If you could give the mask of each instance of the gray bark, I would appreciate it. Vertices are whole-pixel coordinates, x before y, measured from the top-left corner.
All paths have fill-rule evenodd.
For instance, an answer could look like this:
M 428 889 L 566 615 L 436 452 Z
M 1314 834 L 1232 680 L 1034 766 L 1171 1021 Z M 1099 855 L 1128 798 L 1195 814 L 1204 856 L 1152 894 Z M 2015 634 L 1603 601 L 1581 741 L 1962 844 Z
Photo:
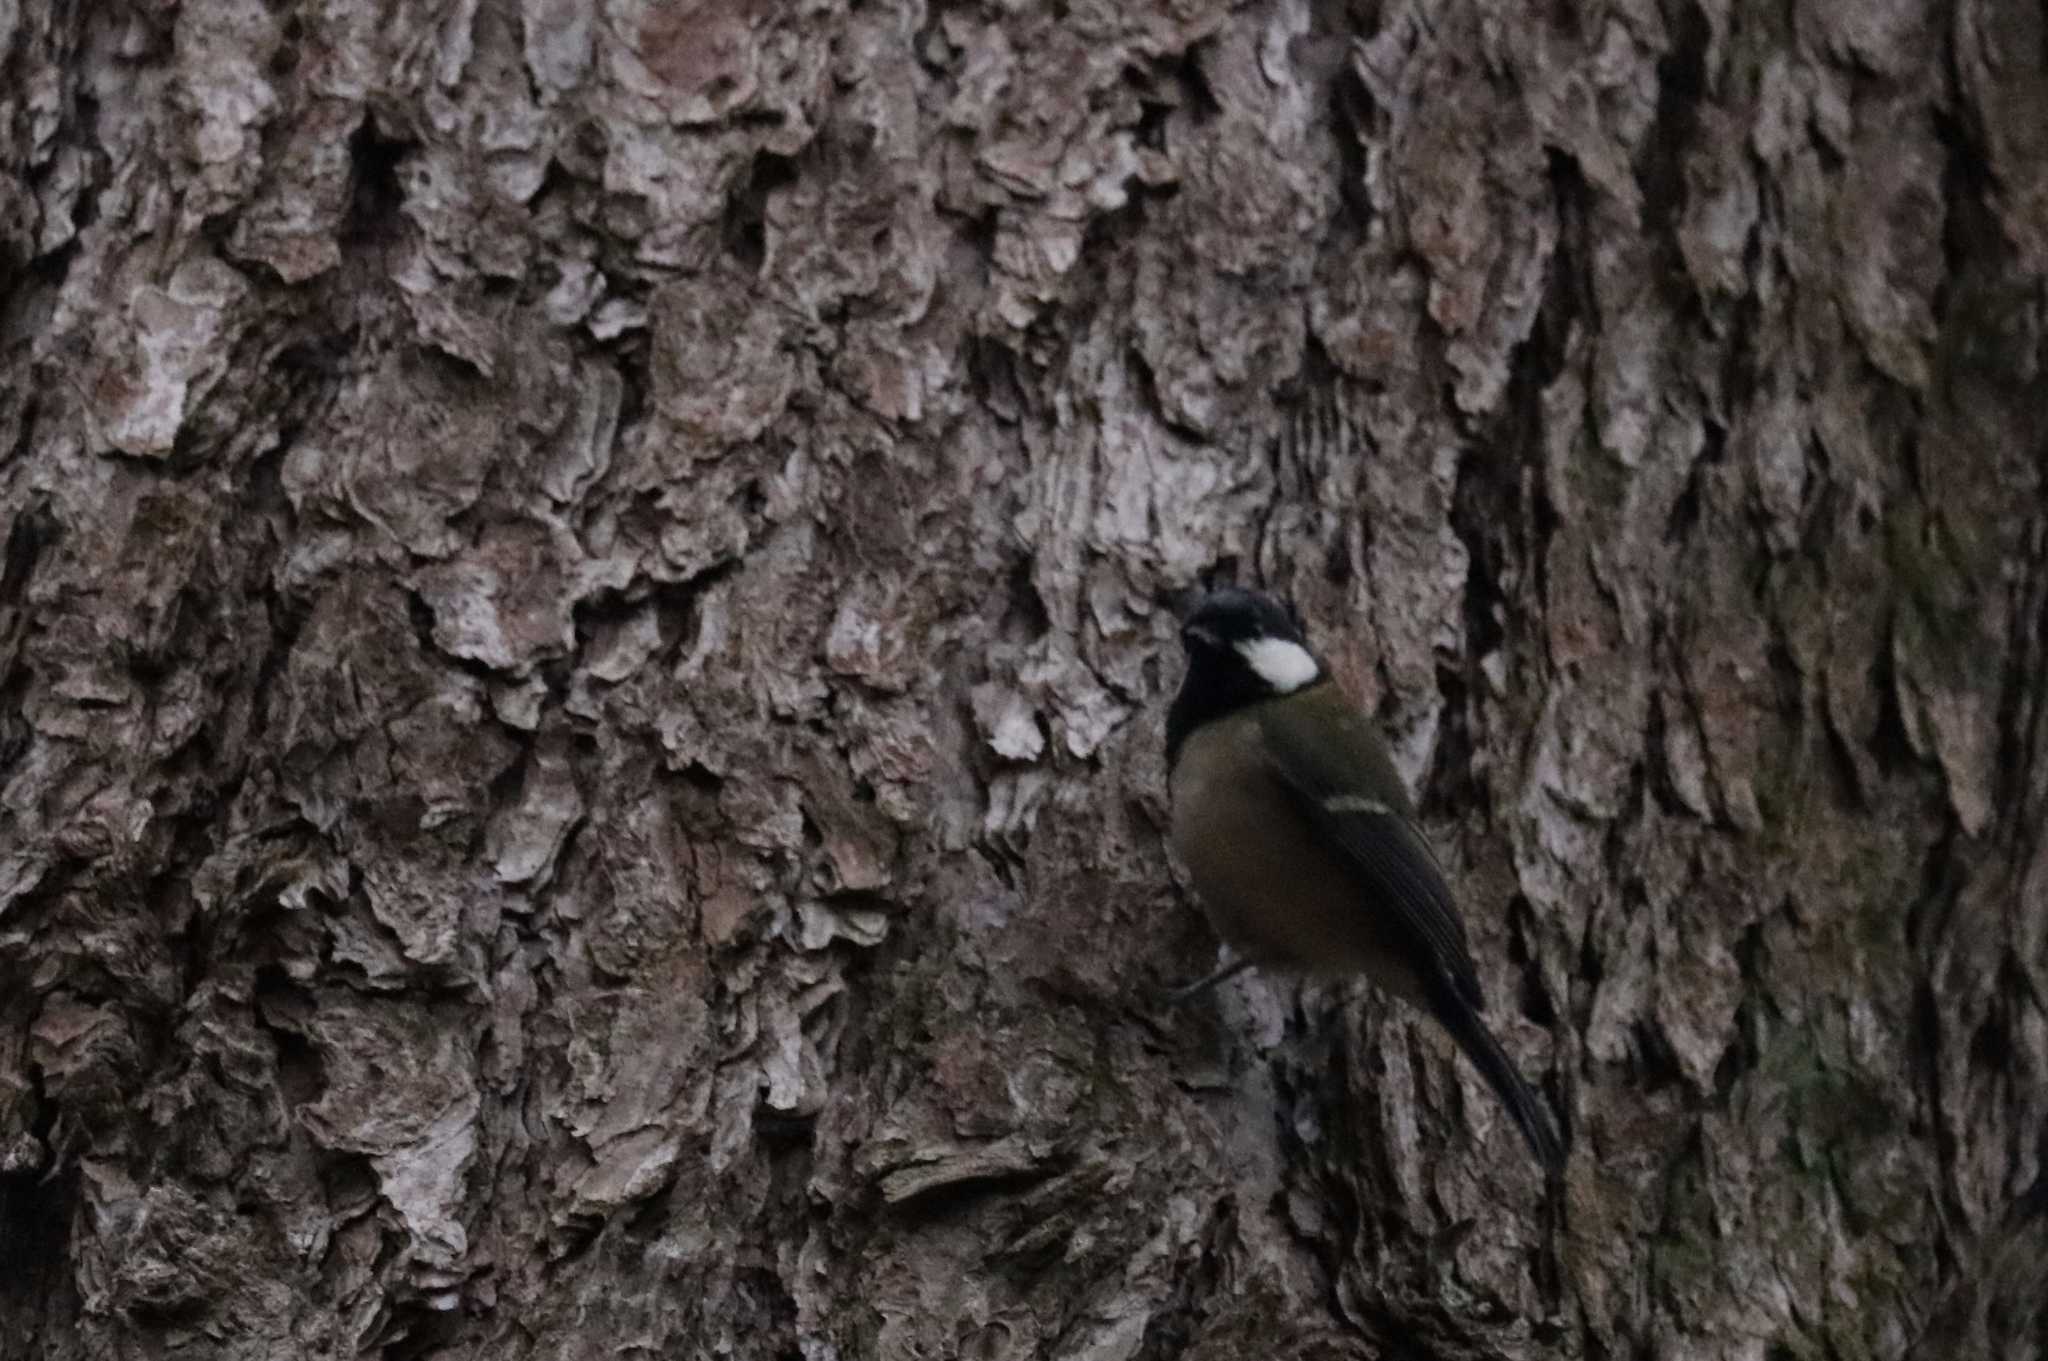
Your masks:
M 501 0 L 63 5 L 0 6 L 0 1267 L 0 1358 L 360 1356 L 1801 1358 L 2042 1356 L 2048 1237 L 2048 486 L 2048 33 L 2024 0 L 1512 5 L 1504 0 L 1012 5 Z M 1290 593 L 1347 686 L 1384 721 L 1464 903 L 1497 1031 L 1570 1129 L 1570 1175 L 1548 1196 L 1506 1119 L 1438 1031 L 1371 991 L 1252 979 L 1176 1012 L 1148 995 L 1215 962 L 1162 848 L 1161 710 L 1179 670 L 1170 601 L 1216 574 Z

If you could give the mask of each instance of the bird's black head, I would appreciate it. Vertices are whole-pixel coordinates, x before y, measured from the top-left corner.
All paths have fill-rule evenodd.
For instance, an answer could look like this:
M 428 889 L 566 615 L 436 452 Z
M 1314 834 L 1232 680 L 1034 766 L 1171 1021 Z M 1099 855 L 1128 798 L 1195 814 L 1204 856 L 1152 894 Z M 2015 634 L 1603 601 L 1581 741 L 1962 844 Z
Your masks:
M 1252 703 L 1305 688 L 1323 679 L 1326 673 L 1308 645 L 1295 615 L 1272 597 L 1249 590 L 1226 588 L 1211 592 L 1199 602 L 1182 623 L 1181 639 L 1189 661 L 1184 681 L 1167 717 L 1167 755 L 1170 769 L 1186 737 L 1199 726 Z

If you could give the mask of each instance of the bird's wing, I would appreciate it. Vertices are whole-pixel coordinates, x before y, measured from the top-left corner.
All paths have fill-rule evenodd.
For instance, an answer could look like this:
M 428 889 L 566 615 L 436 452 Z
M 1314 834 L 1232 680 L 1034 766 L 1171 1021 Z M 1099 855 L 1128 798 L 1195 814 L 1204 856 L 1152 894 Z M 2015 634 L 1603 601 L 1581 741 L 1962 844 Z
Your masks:
M 1434 963 L 1439 979 L 1423 978 L 1426 991 L 1435 992 L 1434 982 L 1447 983 L 1458 998 L 1477 1010 L 1485 1007 L 1464 928 L 1438 861 L 1415 820 L 1412 803 L 1369 721 L 1331 684 L 1287 702 L 1263 705 L 1259 715 L 1264 745 L 1277 773 L 1316 830 L 1354 865 L 1371 908 L 1390 912 L 1400 934 L 1408 939 L 1417 953 L 1417 964 Z

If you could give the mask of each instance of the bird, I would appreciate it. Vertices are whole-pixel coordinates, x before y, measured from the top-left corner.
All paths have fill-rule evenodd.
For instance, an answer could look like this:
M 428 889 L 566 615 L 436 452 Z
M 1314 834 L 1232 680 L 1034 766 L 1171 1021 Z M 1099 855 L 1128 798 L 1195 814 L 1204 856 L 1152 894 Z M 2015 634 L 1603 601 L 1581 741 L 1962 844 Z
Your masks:
M 1291 609 L 1259 591 L 1229 587 L 1208 591 L 1185 617 L 1179 632 L 1188 667 L 1165 720 L 1171 842 L 1208 920 L 1233 954 L 1229 963 L 1167 997 L 1184 1002 L 1247 968 L 1265 967 L 1332 979 L 1360 975 L 1431 1017 L 1450 1034 L 1506 1108 L 1548 1176 L 1561 1173 L 1566 1150 L 1548 1113 L 1480 1017 L 1485 1004 L 1464 925 L 1440 864 L 1417 820 L 1415 807 L 1374 723 L 1334 682 Z

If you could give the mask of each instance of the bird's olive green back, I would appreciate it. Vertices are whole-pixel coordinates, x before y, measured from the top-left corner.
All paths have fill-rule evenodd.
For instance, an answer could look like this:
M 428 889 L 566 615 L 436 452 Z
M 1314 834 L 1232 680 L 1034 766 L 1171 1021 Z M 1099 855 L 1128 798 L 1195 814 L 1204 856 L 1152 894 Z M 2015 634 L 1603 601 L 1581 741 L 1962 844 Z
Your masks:
M 1463 925 L 1438 862 L 1415 818 L 1414 806 L 1372 722 L 1332 683 L 1325 683 L 1254 706 L 1268 756 L 1304 812 L 1359 871 L 1363 910 L 1386 911 L 1437 964 L 1444 983 L 1474 1008 L 1485 1006 Z

